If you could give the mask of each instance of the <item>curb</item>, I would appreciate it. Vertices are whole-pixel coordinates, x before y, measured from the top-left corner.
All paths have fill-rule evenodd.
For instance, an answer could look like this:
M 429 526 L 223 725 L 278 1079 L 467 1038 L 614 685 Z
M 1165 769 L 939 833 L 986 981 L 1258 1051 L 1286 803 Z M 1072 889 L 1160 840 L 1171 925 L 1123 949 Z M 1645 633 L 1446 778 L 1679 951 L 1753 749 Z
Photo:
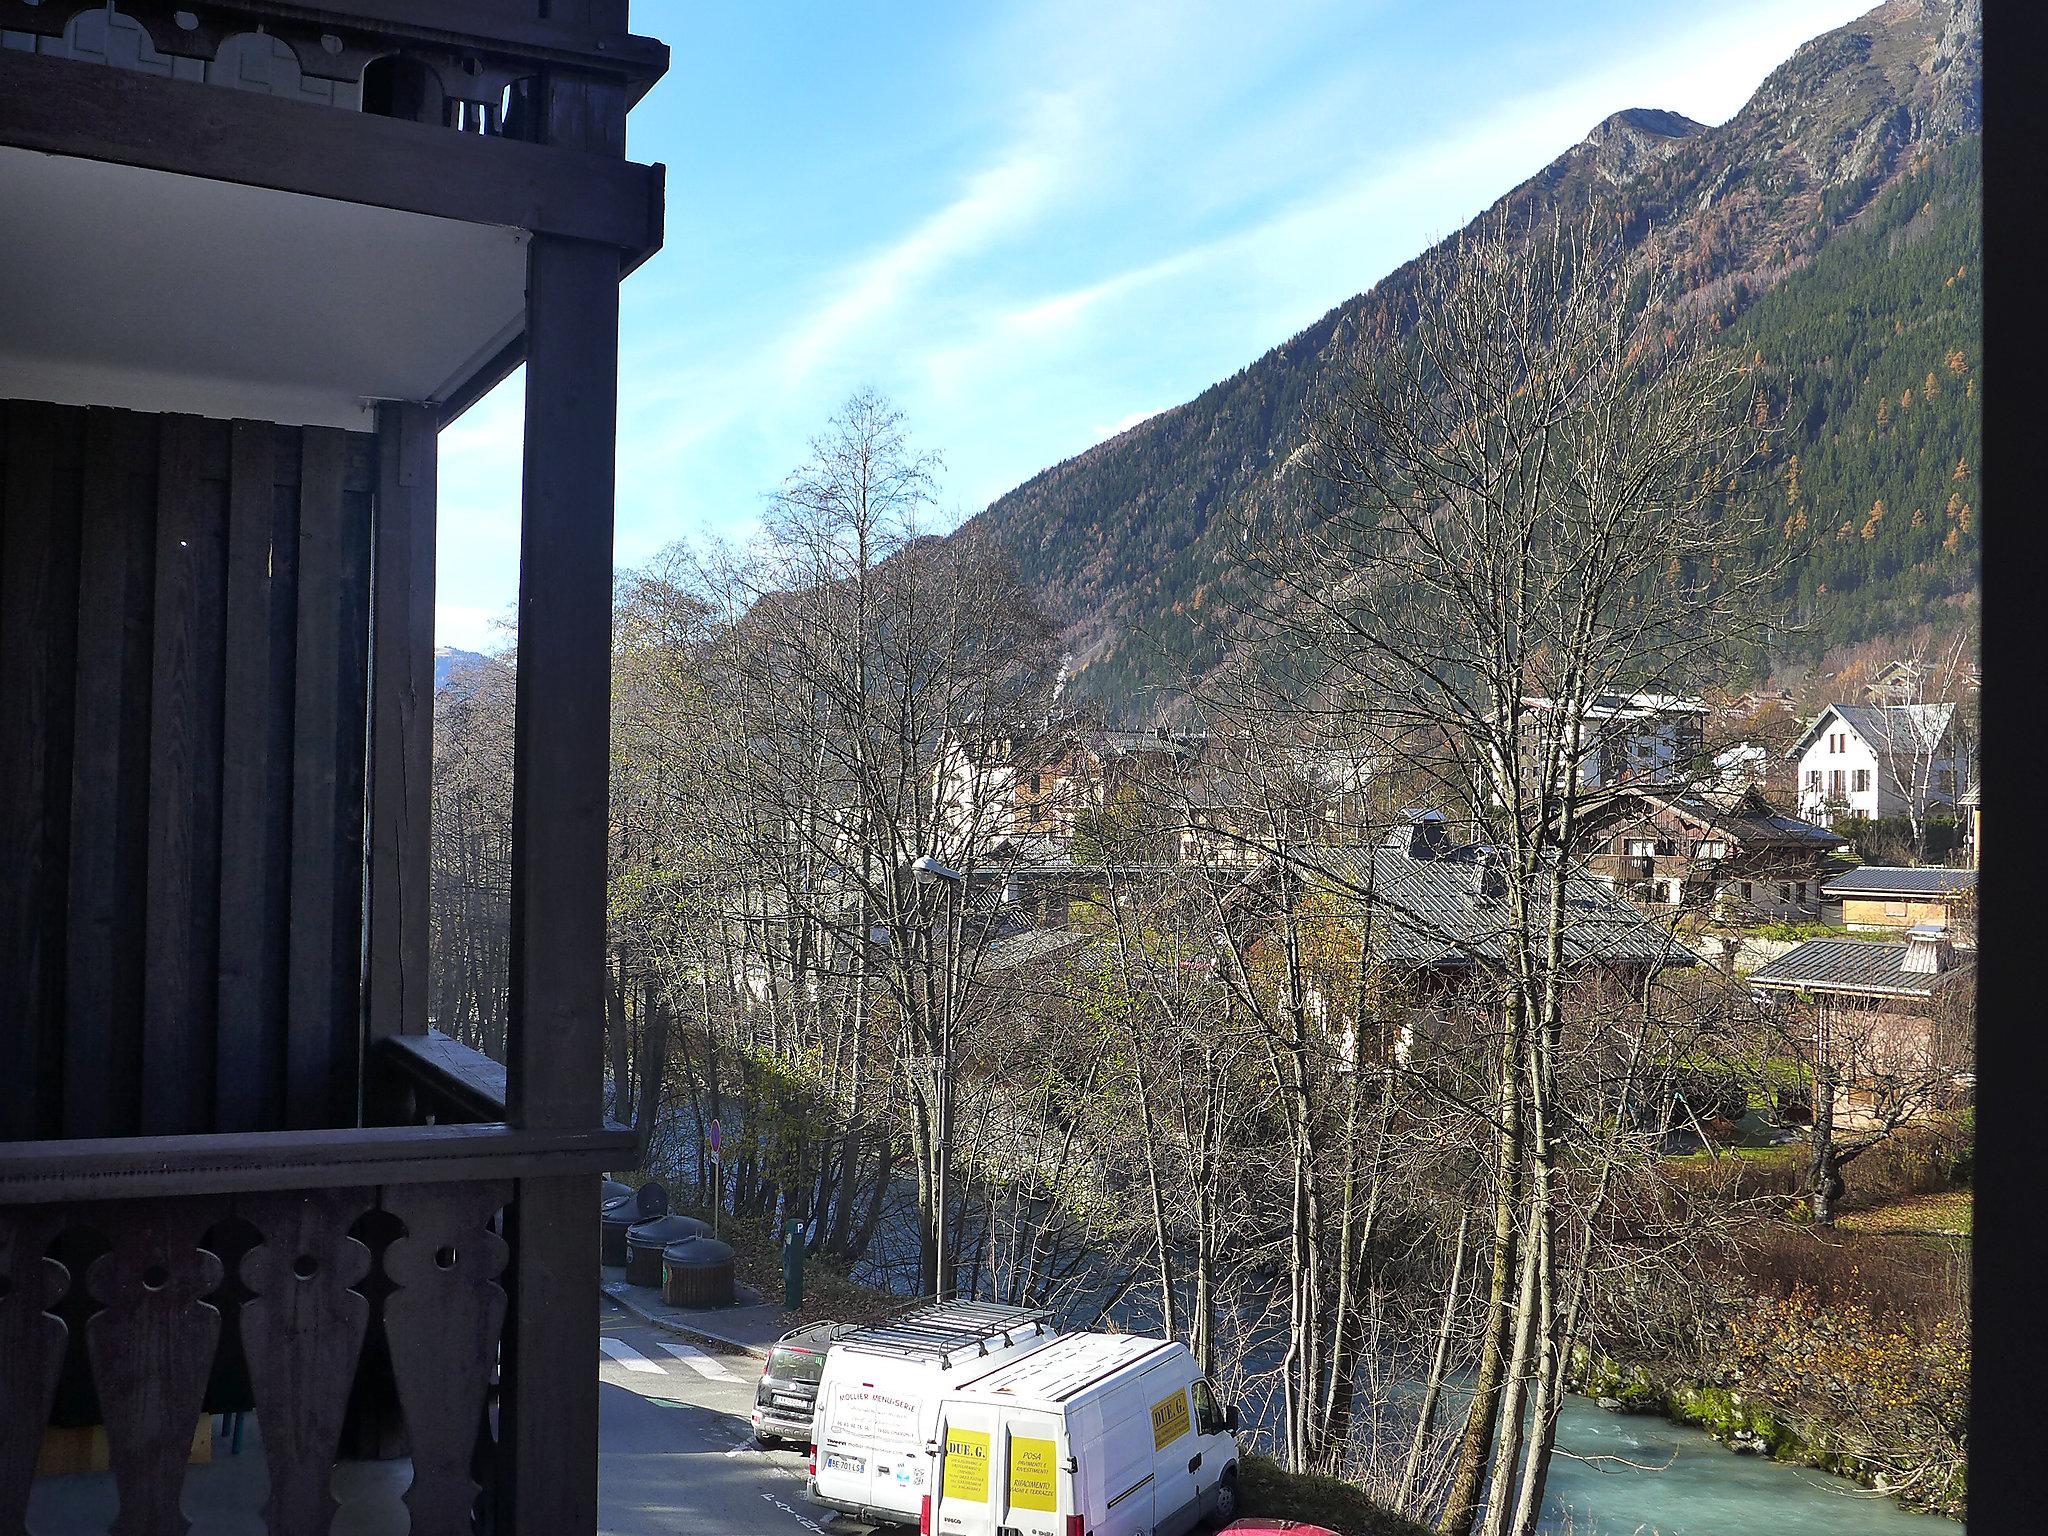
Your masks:
M 601 1282 L 602 1295 L 642 1322 L 675 1334 L 739 1350 L 758 1359 L 766 1360 L 772 1345 L 763 1343 L 752 1343 L 724 1335 L 714 1329 L 664 1316 L 631 1293 L 635 1288 L 622 1285 L 614 1291 L 609 1282 Z

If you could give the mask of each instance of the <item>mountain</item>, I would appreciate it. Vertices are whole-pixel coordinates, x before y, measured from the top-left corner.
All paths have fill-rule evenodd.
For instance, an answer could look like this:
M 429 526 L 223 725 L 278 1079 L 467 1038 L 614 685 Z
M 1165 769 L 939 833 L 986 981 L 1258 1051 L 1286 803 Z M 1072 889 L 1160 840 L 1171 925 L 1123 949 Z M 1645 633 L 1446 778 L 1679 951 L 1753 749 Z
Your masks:
M 437 695 L 449 687 L 452 681 L 461 684 L 463 673 L 487 664 L 490 659 L 484 655 L 450 646 L 442 646 L 435 649 L 434 689 Z
M 1970 600 L 1976 577 L 1976 382 L 1979 342 L 1981 0 L 1895 0 L 1800 47 L 1726 124 L 1709 128 L 1671 111 L 1619 111 L 1488 212 L 1618 215 L 1631 238 L 1656 240 L 1659 257 L 1762 368 L 1787 421 L 1763 495 L 1783 504 L 1781 533 L 1804 550 L 1786 600 L 1812 628 L 1797 644 L 1809 650 L 1916 622 Z M 1074 660 L 1073 691 L 1133 720 L 1151 714 L 1156 691 L 1220 661 L 1232 637 L 1214 618 L 1240 577 L 1229 553 L 1240 527 L 1303 441 L 1307 422 L 1359 357 L 1403 332 L 1417 265 L 1413 261 L 1203 394 L 1034 477 L 968 521 L 954 536 L 990 540 L 1063 622 Z

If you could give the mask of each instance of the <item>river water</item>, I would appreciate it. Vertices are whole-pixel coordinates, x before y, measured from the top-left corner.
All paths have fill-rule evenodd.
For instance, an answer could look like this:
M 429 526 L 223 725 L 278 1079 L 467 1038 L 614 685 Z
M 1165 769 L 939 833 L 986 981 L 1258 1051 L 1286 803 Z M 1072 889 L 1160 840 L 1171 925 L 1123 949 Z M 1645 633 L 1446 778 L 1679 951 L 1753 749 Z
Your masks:
M 1963 1531 L 1963 1526 L 1932 1516 L 1914 1514 L 1843 1479 L 1771 1461 L 1763 1456 L 1734 1454 L 1704 1432 L 1655 1417 L 1612 1413 L 1583 1398 L 1570 1397 L 1559 1416 L 1558 1450 L 1548 1477 L 1545 1530 L 1577 1536 L 1861 1536 L 1938 1536 Z M 1575 1460 L 1571 1457 L 1613 1456 L 1665 1470 L 1643 1471 L 1628 1466 Z

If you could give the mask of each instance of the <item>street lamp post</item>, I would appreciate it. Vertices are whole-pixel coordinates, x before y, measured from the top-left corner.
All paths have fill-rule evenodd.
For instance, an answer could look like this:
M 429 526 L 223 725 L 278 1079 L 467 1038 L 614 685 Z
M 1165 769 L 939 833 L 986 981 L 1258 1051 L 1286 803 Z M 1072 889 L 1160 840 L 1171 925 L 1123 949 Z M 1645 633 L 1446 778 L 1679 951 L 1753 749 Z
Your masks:
M 934 1300 L 944 1300 L 949 1289 L 947 1248 L 952 1124 L 951 1044 L 955 1005 L 955 970 L 957 963 L 957 895 L 966 877 L 925 854 L 912 861 L 911 869 L 919 884 L 944 883 L 945 945 L 942 978 L 938 1064 L 934 1085 L 937 1156 L 934 1177 Z

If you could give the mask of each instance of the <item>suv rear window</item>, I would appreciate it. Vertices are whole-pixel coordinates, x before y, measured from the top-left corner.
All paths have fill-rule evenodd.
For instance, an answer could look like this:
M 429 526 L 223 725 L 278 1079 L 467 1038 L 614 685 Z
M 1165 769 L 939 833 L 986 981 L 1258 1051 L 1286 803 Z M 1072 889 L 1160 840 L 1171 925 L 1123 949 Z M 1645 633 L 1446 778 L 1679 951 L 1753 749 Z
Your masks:
M 770 1353 L 766 1374 L 776 1378 L 816 1385 L 821 1379 L 824 1357 L 821 1353 L 779 1346 Z

